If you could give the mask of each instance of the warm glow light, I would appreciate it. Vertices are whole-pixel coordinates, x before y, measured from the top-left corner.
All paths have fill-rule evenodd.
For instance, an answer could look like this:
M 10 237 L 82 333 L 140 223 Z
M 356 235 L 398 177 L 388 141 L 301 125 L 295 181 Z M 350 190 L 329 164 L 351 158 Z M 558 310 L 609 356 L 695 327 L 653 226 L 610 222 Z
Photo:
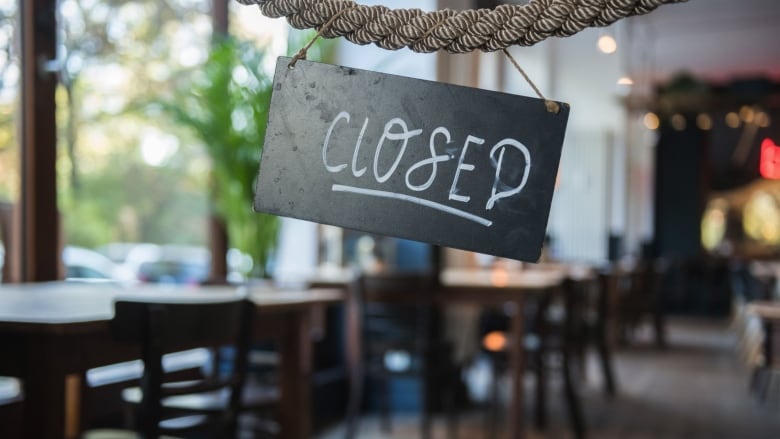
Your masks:
M 752 108 L 748 106 L 742 106 L 740 109 L 739 115 L 740 119 L 746 123 L 752 123 L 754 119 L 754 112 Z
M 696 120 L 697 126 L 700 129 L 706 131 L 712 129 L 712 121 L 711 117 L 707 114 L 702 113 L 698 115 Z
M 738 114 L 734 112 L 730 112 L 726 115 L 725 120 L 725 122 L 728 127 L 736 129 L 740 126 L 740 119 Z
M 617 85 L 629 86 L 634 85 L 634 81 L 628 76 L 621 76 L 617 81 Z
M 491 285 L 498 287 L 504 287 L 508 285 L 509 275 L 506 269 L 502 267 L 495 267 L 491 272 Z
M 617 48 L 617 43 L 614 37 L 610 35 L 606 34 L 599 37 L 597 44 L 598 48 L 602 53 L 607 54 L 612 54 L 616 52 Z
M 677 114 L 673 115 L 671 119 L 671 124 L 674 129 L 678 131 L 682 131 L 685 130 L 687 124 L 686 121 L 685 117 L 681 114 Z
M 780 147 L 775 144 L 773 140 L 767 138 L 762 141 L 761 147 L 760 164 L 760 168 L 759 170 L 762 177 L 769 179 L 780 179 Z
M 654 130 L 658 129 L 660 125 L 660 121 L 657 115 L 651 112 L 649 112 L 644 115 L 643 122 L 647 129 Z
M 497 352 L 501 351 L 505 349 L 507 344 L 507 338 L 504 332 L 500 331 L 491 331 L 483 337 L 482 345 L 485 349 L 491 352 Z
M 724 199 L 720 198 L 716 198 L 708 203 L 703 216 L 701 224 L 701 240 L 703 247 L 709 251 L 715 251 L 723 244 L 727 226 L 726 216 L 727 217 L 728 202 Z
M 743 208 L 743 213 L 742 222 L 745 235 L 754 240 L 766 245 L 777 246 L 780 242 L 780 207 L 777 200 L 774 195 L 769 192 L 761 190 L 755 192 L 745 204 Z
M 771 124 L 771 120 L 769 115 L 765 112 L 759 112 L 755 114 L 754 123 L 758 126 L 762 128 L 768 128 Z

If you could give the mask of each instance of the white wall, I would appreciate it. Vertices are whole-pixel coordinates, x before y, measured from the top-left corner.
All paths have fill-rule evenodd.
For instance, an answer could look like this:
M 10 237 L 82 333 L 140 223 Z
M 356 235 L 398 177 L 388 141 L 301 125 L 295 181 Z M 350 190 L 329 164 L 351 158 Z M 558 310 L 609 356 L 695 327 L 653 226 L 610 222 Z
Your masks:
M 273 276 L 276 281 L 281 284 L 295 283 L 313 276 L 316 272 L 318 253 L 317 224 L 311 222 L 288 218 L 282 218 L 279 240 Z
M 554 203 L 549 230 L 554 239 L 554 255 L 565 260 L 605 261 L 608 255 L 608 236 L 612 220 L 620 216 L 622 200 L 615 188 L 621 188 L 612 183 L 613 170 L 607 166 L 619 167 L 621 154 L 614 153 L 622 147 L 613 140 L 624 125 L 621 104 L 616 98 L 616 81 L 620 74 L 619 61 L 616 55 L 605 55 L 597 51 L 596 46 L 599 31 L 591 29 L 566 39 L 543 43 L 552 54 L 548 65 L 554 97 L 571 105 L 570 116 L 559 174 L 559 185 L 554 196 Z
M 419 54 L 407 49 L 403 49 L 396 51 L 390 51 L 379 48 L 373 45 L 359 46 L 342 39 L 339 43 L 337 54 L 337 63 L 350 67 L 406 76 L 421 79 L 434 80 L 436 76 L 436 54 Z M 360 0 L 360 5 L 385 5 L 395 9 L 404 8 L 416 8 L 431 11 L 436 9 L 436 0 L 393 0 L 390 5 L 386 0 Z
M 625 184 L 614 184 L 626 179 L 625 169 L 626 157 L 621 134 L 625 125 L 622 106 L 617 98 L 615 84 L 620 73 L 618 57 L 601 54 L 595 49 L 599 31 L 586 31 L 571 38 L 547 40 L 532 47 L 512 47 L 510 52 L 545 97 L 569 103 L 571 108 L 559 171 L 558 184 L 554 195 L 548 230 L 554 241 L 552 256 L 565 260 L 600 262 L 607 258 L 608 235 L 611 228 L 620 233 L 625 227 Z M 508 61 L 503 60 L 503 73 L 489 70 L 490 64 L 483 61 L 480 73 L 480 85 L 490 89 L 495 76 L 503 77 L 498 88 L 510 93 L 536 97 L 534 90 L 517 70 Z M 481 55 L 489 58 L 504 56 L 500 54 Z

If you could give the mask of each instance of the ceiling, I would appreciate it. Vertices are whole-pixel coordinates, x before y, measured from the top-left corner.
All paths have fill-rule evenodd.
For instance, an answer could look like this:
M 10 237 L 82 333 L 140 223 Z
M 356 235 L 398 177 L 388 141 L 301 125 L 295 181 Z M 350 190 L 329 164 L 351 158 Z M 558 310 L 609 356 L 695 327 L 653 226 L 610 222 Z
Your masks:
M 664 5 L 645 15 L 619 21 L 603 31 L 615 33 L 619 41 L 625 47 L 627 38 L 633 52 L 628 62 L 632 75 L 649 76 L 650 82 L 658 82 L 684 71 L 714 82 L 723 82 L 741 78 L 772 77 L 780 82 L 780 0 L 689 0 L 684 3 Z M 481 7 L 491 7 L 497 3 L 525 4 L 530 0 L 477 0 Z M 586 40 L 589 47 L 582 46 L 583 52 L 592 50 L 591 40 Z
M 780 81 L 780 0 L 690 0 L 685 3 L 661 6 L 650 14 L 626 20 L 622 27 L 632 29 L 633 48 L 642 45 L 649 47 L 653 76 L 655 80 L 664 79 L 680 71 L 686 71 L 715 82 L 721 82 L 739 78 L 769 76 Z

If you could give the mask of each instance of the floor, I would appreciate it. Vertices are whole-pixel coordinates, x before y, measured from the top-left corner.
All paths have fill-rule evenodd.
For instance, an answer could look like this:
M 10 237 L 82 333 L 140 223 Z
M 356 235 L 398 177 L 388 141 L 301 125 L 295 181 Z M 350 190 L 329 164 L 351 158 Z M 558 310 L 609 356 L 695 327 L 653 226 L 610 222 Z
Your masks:
M 736 337 L 726 321 L 712 321 L 671 319 L 668 328 L 669 347 L 664 351 L 656 350 L 649 341 L 649 334 L 640 333 L 637 342 L 616 352 L 615 367 L 619 385 L 618 396 L 611 400 L 607 399 L 601 390 L 597 364 L 590 362 L 586 382 L 582 390 L 589 437 L 606 439 L 681 438 L 767 439 L 780 437 L 780 402 L 761 403 L 748 391 L 749 369 L 739 360 Z M 368 415 L 361 419 L 358 438 L 419 438 L 418 421 L 413 415 L 400 415 L 394 418 L 392 434 L 382 434 L 376 416 Z M 529 428 L 527 438 L 566 438 L 571 437 L 559 391 L 550 397 L 550 425 L 544 433 Z M 468 410 L 459 419 L 458 438 L 489 438 L 484 410 Z M 317 439 L 342 438 L 344 433 L 342 424 L 320 434 Z M 449 438 L 442 418 L 434 421 L 433 438 Z M 500 420 L 498 427 L 500 439 L 505 426 L 505 420 Z

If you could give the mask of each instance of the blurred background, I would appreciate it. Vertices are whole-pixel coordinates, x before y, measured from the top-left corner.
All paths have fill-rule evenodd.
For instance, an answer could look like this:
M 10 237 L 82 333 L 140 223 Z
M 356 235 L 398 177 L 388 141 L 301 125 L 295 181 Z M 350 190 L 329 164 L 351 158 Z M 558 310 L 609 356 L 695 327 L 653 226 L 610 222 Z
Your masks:
M 346 269 L 425 270 L 435 263 L 439 250 L 428 245 L 251 212 L 253 184 L 262 145 L 272 71 L 277 56 L 295 53 L 314 33 L 292 30 L 284 20 L 265 19 L 257 8 L 219 0 L 84 0 L 34 1 L 0 0 L 0 262 L 2 283 L 63 278 L 170 284 L 241 283 L 264 279 L 287 284 Z M 596 267 L 633 267 L 640 263 L 663 264 L 661 307 L 665 314 L 682 319 L 683 334 L 708 343 L 726 339 L 754 354 L 763 339 L 759 324 L 738 318 L 745 302 L 776 297 L 776 276 L 780 271 L 780 36 L 780 3 L 772 0 L 692 0 L 563 39 L 549 39 L 533 47 L 511 47 L 511 53 L 547 97 L 572 105 L 542 260 Z M 322 41 L 309 52 L 310 59 L 407 76 L 531 96 L 535 93 L 500 52 L 457 55 L 385 51 L 372 46 L 355 46 L 344 40 Z M 22 118 L 23 7 L 55 8 L 56 21 L 42 23 L 56 50 L 34 61 L 41 72 L 56 76 L 54 118 Z M 55 166 L 56 193 L 33 197 L 35 178 L 48 178 L 21 142 L 29 134 L 55 137 L 56 151 L 44 160 Z M 20 207 L 23 201 L 57 206 L 52 234 L 31 242 Z M 488 256 L 443 248 L 443 267 L 492 267 L 502 262 Z M 425 9 L 491 7 L 501 2 L 482 0 L 398 1 L 387 6 Z M 780 432 L 768 418 L 756 418 L 755 438 Z M 692 316 L 716 323 L 714 333 L 687 328 Z M 52 265 L 40 257 L 44 248 L 57 255 Z M 747 385 L 747 379 L 738 374 L 728 386 Z M 635 354 L 620 361 L 641 364 Z
M 210 1 L 121 2 L 90 0 L 57 2 L 56 53 L 44 66 L 59 78 L 56 90 L 56 182 L 61 246 L 85 249 L 66 252 L 65 265 L 81 276 L 121 277 L 195 283 L 208 278 L 212 220 L 225 217 L 233 235 L 226 270 L 233 280 L 315 269 L 322 261 L 319 242 L 329 235 L 313 225 L 284 220 L 269 232 L 279 245 L 247 243 L 271 240 L 239 228 L 258 217 L 240 218 L 246 198 L 228 199 L 227 172 L 240 181 L 250 179 L 262 142 L 262 130 L 248 134 L 263 111 L 248 104 L 260 100 L 277 56 L 298 50 L 310 35 L 291 30 L 284 21 L 264 18 L 257 9 L 229 3 L 229 29 L 215 29 Z M 777 101 L 778 49 L 774 43 L 778 7 L 771 1 L 734 2 L 713 0 L 662 7 L 648 15 L 620 21 L 607 29 L 590 29 L 567 39 L 550 39 L 530 48 L 515 47 L 511 50 L 545 95 L 571 104 L 572 110 L 549 225 L 549 256 L 561 260 L 600 263 L 628 256 L 652 255 L 689 259 L 704 256 L 774 255 L 780 235 L 774 213 L 777 200 L 772 147 L 778 140 Z M 356 67 L 527 95 L 534 93 L 499 52 L 455 56 L 386 51 L 329 40 L 315 46 L 314 58 Z M 20 137 L 21 56 L 18 1 L 2 1 L 0 76 L 0 199 L 6 211 L 18 203 L 22 189 Z M 210 114 L 209 88 L 231 86 L 231 114 Z M 214 34 L 231 34 L 230 46 L 215 54 L 209 50 Z M 416 2 L 413 6 L 431 10 L 440 7 L 473 7 L 466 2 Z M 332 262 L 347 266 L 357 255 L 351 245 Z M 231 160 L 219 161 L 242 142 L 247 145 Z M 219 77 L 218 70 L 232 67 L 232 76 Z M 116 265 L 116 270 L 94 253 L 100 253 Z M 237 166 L 245 166 L 247 175 L 238 175 Z M 380 245 L 396 249 L 397 241 Z

